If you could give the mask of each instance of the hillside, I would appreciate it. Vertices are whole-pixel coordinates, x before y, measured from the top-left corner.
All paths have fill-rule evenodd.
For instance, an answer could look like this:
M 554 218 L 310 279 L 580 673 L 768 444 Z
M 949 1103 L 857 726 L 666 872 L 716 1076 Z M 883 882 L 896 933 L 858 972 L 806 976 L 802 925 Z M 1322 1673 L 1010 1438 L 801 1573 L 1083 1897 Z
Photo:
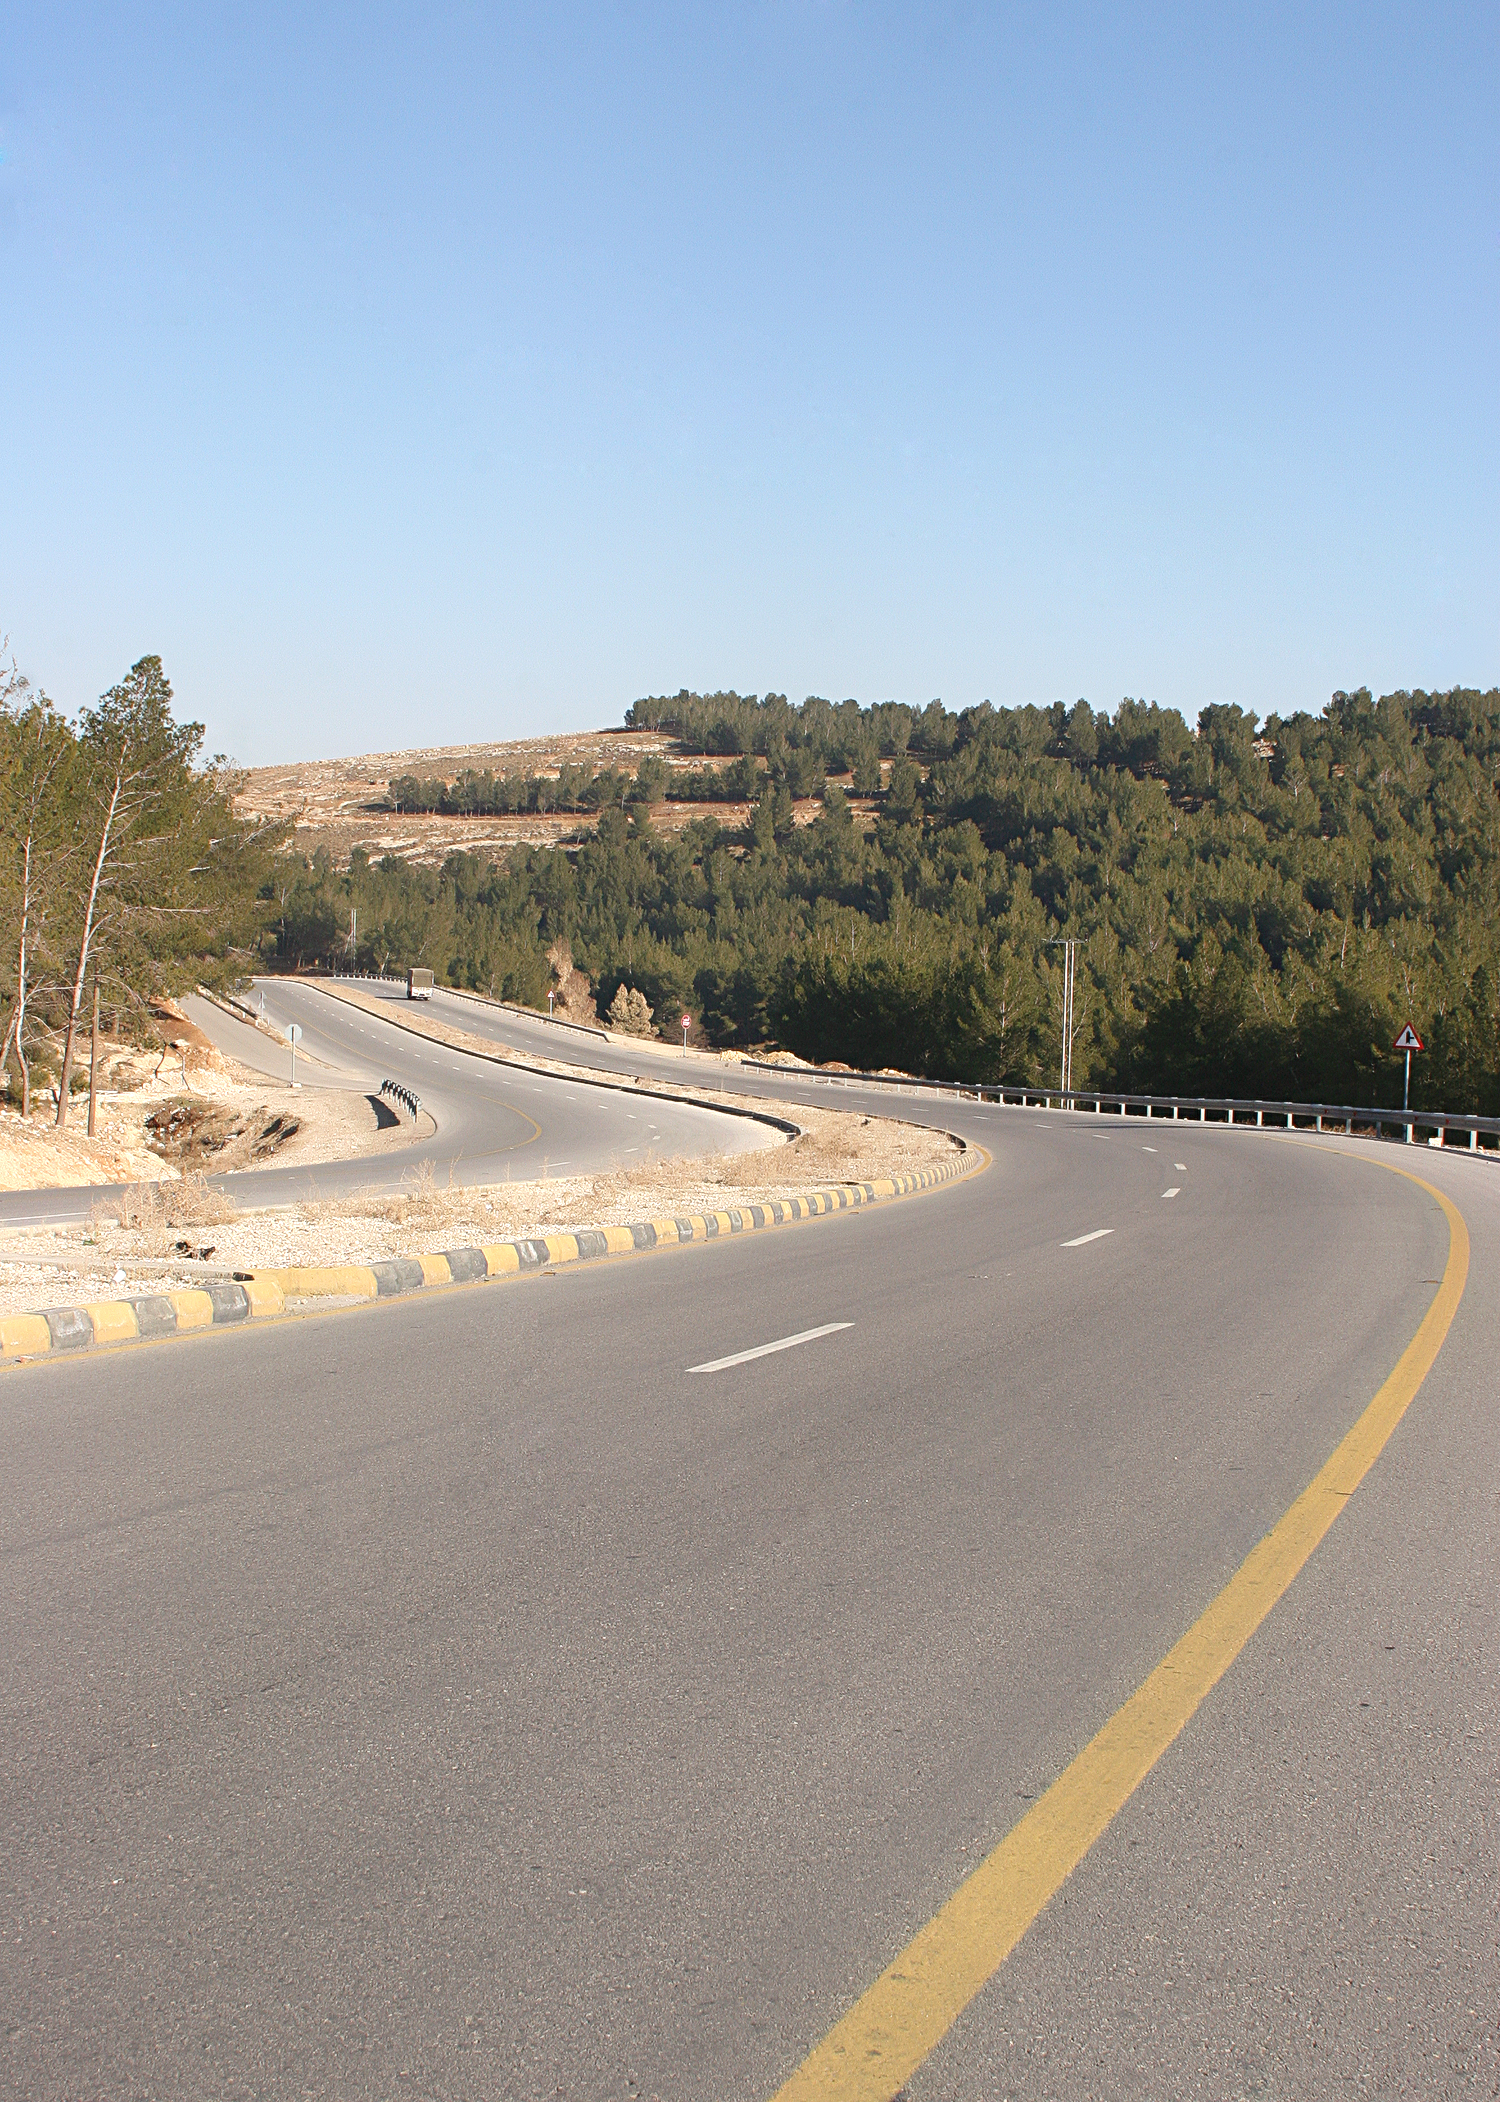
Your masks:
M 301 797 L 298 845 L 329 844 L 330 859 L 277 886 L 273 934 L 283 968 L 347 959 L 351 908 L 360 965 L 428 964 L 446 980 L 541 1005 L 565 947 L 601 1008 L 632 987 L 658 1015 L 689 1012 L 712 1043 L 778 1042 L 806 1056 L 967 1077 L 1039 1080 L 1058 1069 L 1062 938 L 1079 942 L 1074 1072 L 1077 1083 L 1301 1099 L 1400 1102 L 1396 1033 L 1410 1020 L 1428 1043 L 1412 1077 L 1419 1105 L 1500 1111 L 1500 692 L 1454 691 L 1336 695 L 1322 714 L 1255 719 L 1231 705 L 1206 708 L 1192 727 L 1175 711 L 1126 700 L 1111 718 L 1078 706 L 964 711 L 684 694 L 636 703 L 622 732 L 286 770 L 276 794 Z M 268 795 L 267 773 L 243 793 Z
M 454 850 L 498 857 L 518 846 L 560 846 L 575 843 L 593 829 L 592 813 L 564 810 L 466 815 L 391 808 L 390 783 L 404 775 L 445 782 L 482 771 L 522 777 L 555 776 L 568 766 L 591 772 L 614 770 L 635 776 L 643 760 L 658 760 L 674 774 L 696 771 L 700 766 L 666 733 L 623 729 L 490 743 L 367 754 L 356 757 L 251 768 L 240 777 L 235 808 L 246 819 L 290 824 L 294 849 L 309 858 L 322 849 L 342 868 L 357 847 L 374 861 L 389 852 L 417 865 L 436 867 Z M 652 802 L 652 819 L 659 829 L 680 830 L 693 818 L 692 805 L 660 798 Z M 742 797 L 726 796 L 722 812 L 726 822 L 746 822 L 749 806 Z M 811 823 L 819 806 L 809 797 L 799 805 L 798 821 Z

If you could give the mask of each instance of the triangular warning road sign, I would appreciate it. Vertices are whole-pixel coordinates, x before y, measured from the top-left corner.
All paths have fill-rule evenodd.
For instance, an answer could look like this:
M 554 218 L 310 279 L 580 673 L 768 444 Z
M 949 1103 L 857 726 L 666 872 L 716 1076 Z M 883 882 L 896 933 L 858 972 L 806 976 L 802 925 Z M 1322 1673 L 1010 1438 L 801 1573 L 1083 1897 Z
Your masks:
M 1421 1041 L 1410 1024 L 1407 1024 L 1395 1041 L 1394 1048 L 1398 1051 L 1411 1051 L 1420 1052 L 1424 1049 Z

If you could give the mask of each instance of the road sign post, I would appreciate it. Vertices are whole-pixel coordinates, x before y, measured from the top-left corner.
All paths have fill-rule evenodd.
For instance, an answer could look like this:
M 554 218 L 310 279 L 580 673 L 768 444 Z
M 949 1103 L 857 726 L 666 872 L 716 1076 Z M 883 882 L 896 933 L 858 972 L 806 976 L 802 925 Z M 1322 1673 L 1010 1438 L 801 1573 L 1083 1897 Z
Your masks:
M 1394 1048 L 1405 1053 L 1405 1070 L 1403 1100 L 1403 1112 L 1409 1114 L 1409 1102 L 1411 1059 L 1413 1052 L 1421 1053 L 1424 1047 L 1412 1026 L 1408 1022 L 1396 1040 Z M 1408 1122 L 1406 1126 L 1406 1138 L 1408 1143 L 1412 1142 L 1412 1125 Z
M 290 1084 L 293 1089 L 298 1087 L 295 1076 L 295 1066 L 296 1046 L 302 1035 L 301 1026 L 293 1023 L 288 1026 L 288 1037 L 291 1048 L 291 1077 Z
M 692 1019 L 690 1014 L 684 1013 L 681 1017 L 681 1024 L 683 1032 L 683 1048 L 685 1056 L 688 1046 L 688 1036 Z

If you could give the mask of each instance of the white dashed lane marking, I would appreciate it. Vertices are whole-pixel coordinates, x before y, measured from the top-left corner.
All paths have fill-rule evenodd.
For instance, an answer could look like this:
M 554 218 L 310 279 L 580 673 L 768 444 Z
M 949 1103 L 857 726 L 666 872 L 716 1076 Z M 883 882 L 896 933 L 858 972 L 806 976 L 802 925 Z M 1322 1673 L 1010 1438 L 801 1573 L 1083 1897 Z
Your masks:
M 745 1350 L 717 1360 L 704 1362 L 687 1368 L 690 1373 L 709 1373 L 733 1367 L 770 1354 L 783 1351 L 849 1328 L 854 1324 L 847 1322 L 834 1322 Z

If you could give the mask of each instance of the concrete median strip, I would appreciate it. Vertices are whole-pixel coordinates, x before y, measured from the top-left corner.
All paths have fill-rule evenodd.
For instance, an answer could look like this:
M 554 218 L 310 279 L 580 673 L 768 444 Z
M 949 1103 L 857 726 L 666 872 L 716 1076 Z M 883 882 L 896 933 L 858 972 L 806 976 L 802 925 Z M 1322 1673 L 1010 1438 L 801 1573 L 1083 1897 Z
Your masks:
M 202 1289 L 187 1289 L 0 1317 L 0 1358 L 10 1359 L 67 1353 L 78 1349 L 203 1330 L 281 1314 L 286 1304 L 279 1286 L 270 1279 L 251 1277 L 242 1280 L 215 1282 Z
M 372 1302 L 429 1288 L 479 1282 L 663 1248 L 700 1243 L 848 1211 L 933 1189 L 967 1176 L 989 1161 L 984 1150 L 969 1145 L 952 1163 L 886 1178 L 825 1186 L 791 1197 L 713 1211 L 598 1228 L 580 1228 L 500 1243 L 358 1264 L 274 1268 L 208 1286 L 0 1317 L 0 1359 L 27 1359 L 268 1319 L 323 1304 Z

